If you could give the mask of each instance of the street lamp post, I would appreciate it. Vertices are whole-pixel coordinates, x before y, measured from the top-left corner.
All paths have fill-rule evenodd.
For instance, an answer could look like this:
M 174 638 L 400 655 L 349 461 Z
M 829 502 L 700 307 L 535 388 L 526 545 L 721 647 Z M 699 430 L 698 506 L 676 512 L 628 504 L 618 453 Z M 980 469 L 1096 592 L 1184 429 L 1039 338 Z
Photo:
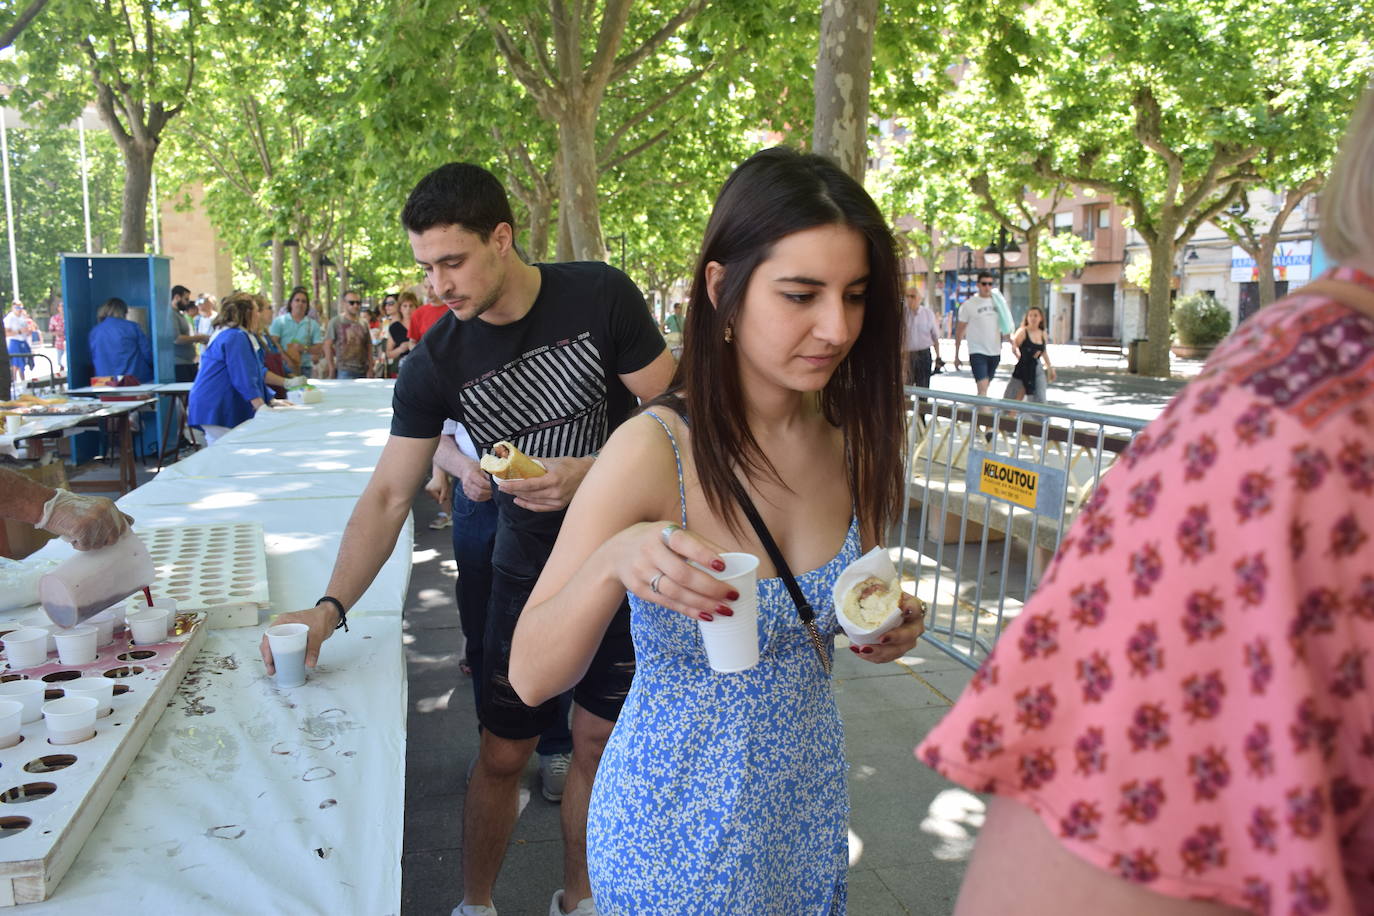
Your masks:
M 623 232 L 619 234 L 606 237 L 607 248 L 610 249 L 610 243 L 618 241 L 620 250 L 619 261 L 619 268 L 623 273 L 625 269 L 626 245 L 626 236 Z
M 987 263 L 998 266 L 998 286 L 999 292 L 1005 294 L 1004 281 L 1006 263 L 1013 263 L 1019 258 L 1020 250 L 1014 238 L 1009 239 L 1005 225 L 999 225 L 997 240 L 989 244 L 984 253 Z

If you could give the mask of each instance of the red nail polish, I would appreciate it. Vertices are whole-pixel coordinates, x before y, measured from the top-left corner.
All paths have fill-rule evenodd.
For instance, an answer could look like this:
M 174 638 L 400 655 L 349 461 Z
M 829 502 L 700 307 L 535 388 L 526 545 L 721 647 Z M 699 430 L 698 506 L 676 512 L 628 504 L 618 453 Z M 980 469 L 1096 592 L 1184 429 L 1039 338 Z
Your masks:
M 726 565 L 724 561 L 718 558 L 713 560 L 711 564 L 712 568 L 719 572 L 726 570 Z
M 849 648 L 851 652 L 856 653 L 854 654 L 859 654 L 859 648 L 855 646 L 851 645 Z
M 700 612 L 699 619 L 708 622 L 714 621 L 714 617 L 710 613 L 704 612 Z
M 733 610 L 728 607 L 720 604 L 715 610 L 715 613 L 719 615 L 728 617 L 733 615 Z
M 739 599 L 740 595 L 737 591 L 731 590 L 726 597 L 727 600 L 734 601 Z
M 871 646 L 863 646 L 860 650 L 862 654 L 872 654 L 874 650 Z
M 889 643 L 890 639 L 887 635 L 881 637 L 880 642 L 881 644 L 885 645 Z

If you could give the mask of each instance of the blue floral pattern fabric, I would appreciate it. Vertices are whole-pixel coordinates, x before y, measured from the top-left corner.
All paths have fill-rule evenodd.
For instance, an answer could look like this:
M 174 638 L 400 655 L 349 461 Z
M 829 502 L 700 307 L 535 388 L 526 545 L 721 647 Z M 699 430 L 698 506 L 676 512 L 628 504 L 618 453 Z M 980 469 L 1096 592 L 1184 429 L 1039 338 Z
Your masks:
M 828 676 L 823 672 L 782 579 L 759 581 L 759 664 L 747 671 L 722 675 L 709 667 L 696 621 L 631 595 L 632 627 L 637 663 L 634 682 L 598 769 L 588 819 L 588 860 L 596 907 L 601 916 L 750 914 L 754 916 L 836 916 L 845 913 L 848 810 L 842 728 Z M 814 607 L 822 634 L 837 628 L 830 586 L 860 551 L 857 521 L 852 520 L 839 553 L 824 566 L 798 576 L 799 585 Z

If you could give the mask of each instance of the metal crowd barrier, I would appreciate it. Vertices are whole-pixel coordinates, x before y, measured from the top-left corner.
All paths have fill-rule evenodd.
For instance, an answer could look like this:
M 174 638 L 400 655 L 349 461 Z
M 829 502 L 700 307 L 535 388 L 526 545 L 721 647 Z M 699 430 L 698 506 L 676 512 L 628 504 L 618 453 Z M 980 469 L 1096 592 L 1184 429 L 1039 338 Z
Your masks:
M 1090 498 L 1103 475 L 1148 421 L 1037 404 L 907 387 L 906 510 L 899 521 L 896 556 L 905 586 L 929 604 L 925 640 L 972 668 L 981 664 L 1006 624 L 1022 611 L 1078 509 Z

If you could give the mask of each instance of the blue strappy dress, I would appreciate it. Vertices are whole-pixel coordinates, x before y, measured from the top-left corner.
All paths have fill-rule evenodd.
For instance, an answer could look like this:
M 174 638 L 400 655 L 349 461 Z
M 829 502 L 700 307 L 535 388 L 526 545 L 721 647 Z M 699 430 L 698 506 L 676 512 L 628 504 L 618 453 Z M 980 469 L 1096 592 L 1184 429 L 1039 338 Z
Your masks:
M 782 579 L 759 581 L 759 664 L 746 672 L 723 674 L 710 670 L 695 620 L 630 595 L 631 619 L 637 666 L 634 682 L 598 768 L 588 818 L 588 864 L 597 910 L 601 916 L 728 916 L 838 916 L 845 913 L 848 809 L 842 727 L 829 680 L 813 651 Z M 852 520 L 839 553 L 825 565 L 796 578 L 815 610 L 820 632 L 833 633 L 836 621 L 830 589 L 838 574 L 861 553 L 857 522 Z M 678 472 L 683 527 L 687 526 L 680 453 Z

